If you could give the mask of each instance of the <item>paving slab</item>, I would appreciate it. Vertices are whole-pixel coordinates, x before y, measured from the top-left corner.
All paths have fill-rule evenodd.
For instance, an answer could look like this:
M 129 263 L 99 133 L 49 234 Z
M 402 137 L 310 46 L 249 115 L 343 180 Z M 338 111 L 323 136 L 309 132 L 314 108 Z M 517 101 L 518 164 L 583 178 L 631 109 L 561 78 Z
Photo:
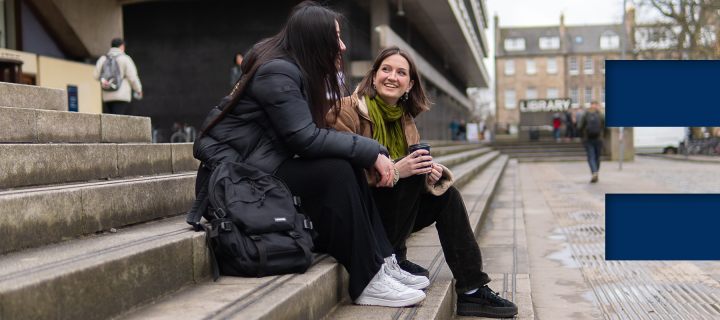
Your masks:
M 0 142 L 12 143 L 15 142 L 34 142 L 37 140 L 36 111 L 33 109 L 14 108 L 0 107 L 0 136 Z
M 101 114 L 96 114 L 60 111 L 44 111 L 36 111 L 37 142 L 46 142 L 61 143 L 65 142 L 80 143 L 97 143 L 101 142 L 101 129 L 100 122 Z M 23 141 L 26 142 L 35 142 L 33 141 Z
M 117 144 L 118 170 L 118 176 L 122 177 L 168 173 L 173 172 L 173 161 L 172 156 L 173 156 L 171 144 L 141 144 L 130 143 L 126 144 Z
M 107 114 L 101 114 L 102 142 L 107 143 L 148 143 L 152 142 L 152 134 L 151 119 L 147 117 Z
M 4 82 L 0 82 L 0 106 L 19 108 L 53 110 L 64 111 L 68 111 L 67 98 L 67 92 L 64 90 L 37 86 L 17 84 Z
M 175 173 L 189 171 L 197 171 L 200 165 L 200 161 L 193 157 L 193 143 L 171 143 L 172 161 L 172 172 Z

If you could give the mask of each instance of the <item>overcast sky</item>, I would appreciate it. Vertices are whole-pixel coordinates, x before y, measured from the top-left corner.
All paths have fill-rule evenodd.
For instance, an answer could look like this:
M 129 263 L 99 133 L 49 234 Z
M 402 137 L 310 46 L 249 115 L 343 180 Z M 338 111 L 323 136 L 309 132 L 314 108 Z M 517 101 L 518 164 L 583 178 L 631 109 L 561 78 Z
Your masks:
M 565 20 L 565 25 L 583 25 L 619 23 L 622 21 L 623 5 L 623 0 L 485 0 L 489 23 L 486 33 L 489 50 L 489 57 L 485 59 L 485 66 L 491 78 L 494 78 L 494 22 L 493 17 L 497 12 L 500 27 L 544 26 L 559 25 L 560 14 L 564 12 Z M 632 0 L 627 0 L 629 6 Z

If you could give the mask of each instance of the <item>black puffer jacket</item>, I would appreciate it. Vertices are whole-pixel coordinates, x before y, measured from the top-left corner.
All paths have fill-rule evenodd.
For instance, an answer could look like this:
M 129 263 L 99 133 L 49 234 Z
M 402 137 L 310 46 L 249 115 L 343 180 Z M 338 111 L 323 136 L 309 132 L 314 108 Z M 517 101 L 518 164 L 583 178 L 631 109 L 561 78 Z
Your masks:
M 337 157 L 347 159 L 352 165 L 369 169 L 375 162 L 379 153 L 387 154 L 387 150 L 376 141 L 354 134 L 340 133 L 331 129 L 320 129 L 313 123 L 307 102 L 307 96 L 303 87 L 303 78 L 299 69 L 294 63 L 280 59 L 274 59 L 265 63 L 257 70 L 244 94 L 231 112 L 205 135 L 194 143 L 194 156 L 205 164 L 210 166 L 220 161 L 244 162 L 267 173 L 273 173 L 282 162 L 297 155 L 303 158 Z M 216 107 L 212 109 L 203 126 L 203 129 L 216 118 L 230 99 L 229 95 Z

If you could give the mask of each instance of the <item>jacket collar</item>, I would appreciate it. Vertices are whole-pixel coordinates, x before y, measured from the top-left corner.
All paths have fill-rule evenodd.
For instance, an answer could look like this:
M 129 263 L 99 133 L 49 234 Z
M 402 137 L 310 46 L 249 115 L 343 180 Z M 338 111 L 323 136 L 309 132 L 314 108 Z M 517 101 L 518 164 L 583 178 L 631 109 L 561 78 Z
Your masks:
M 124 54 L 124 52 L 118 48 L 114 48 L 114 47 L 109 50 L 108 55 L 111 55 L 116 56 Z
M 353 93 L 352 98 L 356 100 L 357 101 L 356 108 L 359 115 L 364 118 L 372 122 L 372 120 L 369 116 L 369 112 L 366 100 L 365 100 L 364 96 L 359 96 L 357 91 L 359 86 L 358 86 Z M 405 115 L 404 114 L 401 118 L 404 124 L 404 122 Z

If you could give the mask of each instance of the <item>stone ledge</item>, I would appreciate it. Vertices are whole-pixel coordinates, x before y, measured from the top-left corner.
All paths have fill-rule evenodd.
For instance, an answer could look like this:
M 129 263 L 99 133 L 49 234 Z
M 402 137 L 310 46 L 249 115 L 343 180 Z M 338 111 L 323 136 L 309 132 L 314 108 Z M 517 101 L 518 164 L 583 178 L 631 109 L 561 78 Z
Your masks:
M 4 82 L 0 82 L 0 106 L 31 109 L 39 109 L 63 111 L 68 111 L 68 103 L 67 92 L 64 90 L 37 86 L 16 84 Z
M 125 115 L 101 114 L 102 142 L 107 143 L 120 143 L 143 142 L 148 143 L 152 142 L 152 136 L 151 119 L 147 117 L 129 116 Z

